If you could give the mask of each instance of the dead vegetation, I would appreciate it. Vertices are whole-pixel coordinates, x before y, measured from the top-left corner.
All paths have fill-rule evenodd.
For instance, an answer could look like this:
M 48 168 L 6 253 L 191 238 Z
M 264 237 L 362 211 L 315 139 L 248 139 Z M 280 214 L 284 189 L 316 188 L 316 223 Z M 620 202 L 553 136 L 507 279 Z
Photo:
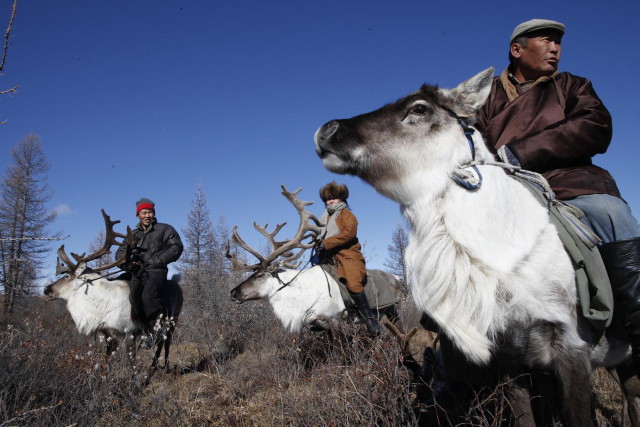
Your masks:
M 332 347 L 323 334 L 309 331 L 293 335 L 282 331 L 267 305 L 259 302 L 236 306 L 223 299 L 224 290 L 208 312 L 190 311 L 189 301 L 185 301 L 185 310 L 175 334 L 169 370 L 156 374 L 146 388 L 131 380 L 126 357 L 122 354 L 105 367 L 103 343 L 77 334 L 62 302 L 34 298 L 23 310 L 18 310 L 9 318 L 0 318 L 0 426 L 102 425 L 183 426 L 211 425 L 218 426 L 307 425 L 434 425 L 432 417 L 425 423 L 424 413 L 430 409 L 419 395 L 425 389 L 399 361 L 400 351 L 395 339 L 386 330 L 384 339 L 372 342 L 361 333 L 362 325 L 345 325 L 345 336 Z M 606 373 L 598 372 L 594 376 L 597 391 L 599 425 L 619 425 L 620 394 Z M 424 348 L 434 338 L 420 328 L 410 343 L 411 352 L 420 360 Z M 418 326 L 418 316 L 408 303 L 401 314 L 406 327 Z M 469 418 L 469 425 L 497 425 L 497 421 L 477 414 Z M 141 350 L 138 362 L 141 366 L 150 362 L 151 354 Z M 498 392 L 492 392 L 483 404 L 496 406 Z

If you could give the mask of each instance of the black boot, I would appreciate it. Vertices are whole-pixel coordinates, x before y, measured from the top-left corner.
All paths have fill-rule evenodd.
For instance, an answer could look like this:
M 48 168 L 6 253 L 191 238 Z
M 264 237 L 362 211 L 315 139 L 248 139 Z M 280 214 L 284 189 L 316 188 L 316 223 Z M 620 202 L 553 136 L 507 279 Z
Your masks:
M 640 374 L 640 238 L 608 243 L 599 248 L 611 283 L 614 299 L 614 310 L 619 310 L 631 345 L 633 362 L 636 369 L 636 374 Z
M 368 331 L 372 336 L 376 336 L 380 334 L 381 328 L 376 317 L 373 313 L 370 307 L 366 296 L 364 292 L 355 293 L 349 292 L 356 305 L 358 311 L 362 317 L 366 327 Z

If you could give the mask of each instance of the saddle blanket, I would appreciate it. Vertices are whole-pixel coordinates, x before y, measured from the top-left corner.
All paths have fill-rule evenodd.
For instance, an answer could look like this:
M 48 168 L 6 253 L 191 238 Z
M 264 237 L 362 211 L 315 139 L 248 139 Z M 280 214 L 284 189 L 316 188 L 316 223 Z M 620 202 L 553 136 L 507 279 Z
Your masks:
M 397 303 L 397 298 L 394 292 L 385 276 L 385 273 L 379 270 L 367 270 L 367 280 L 365 286 L 365 293 L 370 305 L 373 310 L 387 307 Z M 339 279 L 337 273 L 337 268 L 328 264 L 321 264 L 322 269 L 334 279 L 338 283 L 343 300 L 347 306 L 356 306 L 346 287 Z

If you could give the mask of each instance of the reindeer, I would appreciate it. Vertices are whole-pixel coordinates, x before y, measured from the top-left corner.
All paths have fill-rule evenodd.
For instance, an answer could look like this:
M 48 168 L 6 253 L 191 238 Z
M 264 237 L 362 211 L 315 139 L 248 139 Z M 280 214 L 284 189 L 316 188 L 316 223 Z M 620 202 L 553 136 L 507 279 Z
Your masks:
M 284 328 L 295 333 L 305 326 L 324 330 L 335 331 L 340 321 L 345 319 L 348 313 L 337 281 L 319 265 L 303 270 L 297 270 L 301 263 L 300 258 L 304 252 L 314 246 L 314 241 L 303 243 L 306 239 L 314 240 L 320 233 L 322 225 L 316 217 L 304 208 L 314 202 L 299 200 L 297 196 L 302 187 L 291 193 L 282 185 L 282 194 L 295 206 L 301 220 L 298 229 L 292 240 L 276 241 L 275 236 L 286 223 L 278 224 L 272 232 L 267 231 L 268 224 L 263 227 L 254 222 L 254 228 L 268 239 L 273 252 L 266 256 L 252 248 L 241 238 L 237 231 L 237 226 L 233 228 L 233 242 L 253 255 L 260 261 L 250 266 L 241 262 L 227 249 L 227 256 L 231 261 L 235 270 L 253 272 L 248 278 L 231 290 L 230 295 L 232 300 L 238 303 L 259 299 L 267 299 Z M 374 275 L 378 279 L 366 287 L 390 287 L 394 295 L 398 293 L 401 282 L 394 276 L 378 270 L 369 270 L 370 275 Z M 396 318 L 395 303 L 376 307 L 380 316 L 386 315 L 392 319 Z M 373 307 L 376 297 L 369 297 Z
M 124 342 L 135 375 L 136 340 L 143 333 L 131 316 L 131 307 L 129 298 L 130 286 L 128 280 L 109 280 L 97 273 L 121 265 L 125 260 L 126 254 L 112 263 L 92 269 L 87 264 L 110 252 L 111 245 L 123 246 L 125 242 L 118 242 L 116 238 L 128 239 L 132 231 L 127 227 L 127 236 L 114 231 L 113 227 L 119 220 L 114 221 L 102 210 L 106 231 L 104 246 L 96 252 L 87 256 L 72 253 L 75 263 L 68 257 L 63 244 L 58 250 L 56 273 L 66 275 L 45 288 L 44 294 L 53 299 L 64 299 L 67 303 L 67 307 L 79 333 L 86 335 L 102 334 L 106 341 L 106 362 L 117 349 L 120 342 Z M 168 360 L 172 337 L 183 300 L 182 291 L 177 281 L 169 280 L 166 286 L 166 300 L 170 303 L 167 309 L 168 315 L 163 325 L 156 325 L 163 330 L 162 339 L 157 343 L 152 363 L 147 372 L 147 381 L 157 368 L 160 355 L 164 347 L 164 364 L 161 369 L 168 367 Z
M 489 94 L 493 73 L 491 67 L 450 90 L 424 85 L 417 91 L 375 111 L 348 119 L 329 121 L 317 130 L 314 139 L 316 152 L 328 170 L 335 173 L 357 175 L 381 194 L 397 202 L 411 227 L 410 240 L 405 256 L 409 287 L 417 306 L 436 323 L 443 336 L 480 372 L 491 363 L 509 373 L 540 370 L 552 372 L 560 387 L 563 420 L 567 425 L 590 426 L 590 377 L 592 366 L 614 367 L 623 362 L 629 353 L 628 343 L 605 336 L 599 343 L 594 342 L 587 325 L 578 316 L 574 268 L 546 211 L 524 185 L 509 177 L 495 162 L 481 135 L 468 125 Z

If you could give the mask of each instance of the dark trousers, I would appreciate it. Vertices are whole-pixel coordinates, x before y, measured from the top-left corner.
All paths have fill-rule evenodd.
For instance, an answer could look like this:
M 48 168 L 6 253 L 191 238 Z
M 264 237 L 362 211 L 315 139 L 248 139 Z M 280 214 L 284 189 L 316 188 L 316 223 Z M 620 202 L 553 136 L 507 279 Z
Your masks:
M 132 285 L 130 297 L 132 308 L 132 314 L 135 320 L 139 321 L 143 325 L 145 329 L 152 327 L 158 315 L 165 312 L 165 294 L 164 290 L 166 280 L 167 272 L 162 270 L 146 271 L 144 270 L 135 276 Z

